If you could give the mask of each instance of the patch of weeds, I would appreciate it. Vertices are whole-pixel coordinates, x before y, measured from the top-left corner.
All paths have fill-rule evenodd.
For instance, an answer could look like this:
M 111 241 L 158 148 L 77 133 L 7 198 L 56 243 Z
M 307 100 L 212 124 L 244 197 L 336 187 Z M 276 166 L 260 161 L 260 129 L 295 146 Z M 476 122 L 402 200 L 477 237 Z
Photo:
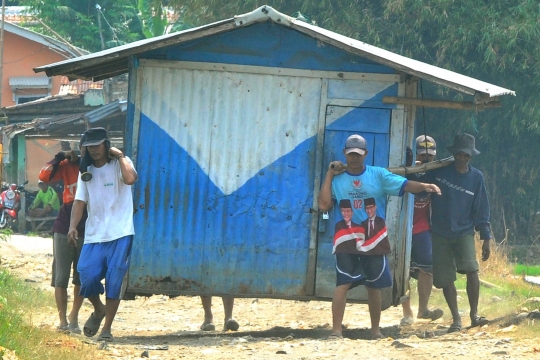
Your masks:
M 0 270 L 0 317 L 0 343 L 3 347 L 12 351 L 21 359 L 66 359 L 70 360 L 89 359 L 96 359 L 96 351 L 75 338 L 50 330 L 37 328 L 31 325 L 29 321 L 33 313 L 40 310 L 40 306 L 46 307 L 54 305 L 54 298 L 49 294 L 41 290 L 29 286 L 22 281 L 12 276 L 5 270 Z

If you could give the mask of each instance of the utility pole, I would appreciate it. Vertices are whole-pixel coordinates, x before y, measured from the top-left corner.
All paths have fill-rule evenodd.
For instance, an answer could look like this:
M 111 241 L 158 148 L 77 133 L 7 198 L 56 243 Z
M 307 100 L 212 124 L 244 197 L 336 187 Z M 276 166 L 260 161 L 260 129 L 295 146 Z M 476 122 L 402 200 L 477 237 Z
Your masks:
M 99 31 L 101 42 L 102 51 L 103 50 L 105 50 L 105 45 L 102 31 L 101 16 L 100 14 L 101 8 L 99 4 L 96 4 L 97 15 Z
M 101 7 L 100 5 L 96 3 L 96 7 L 98 22 L 99 31 L 101 40 L 101 44 L 102 50 L 105 50 L 105 44 L 103 36 L 101 20 Z M 111 90 L 110 89 L 110 80 L 108 79 L 104 79 L 103 85 L 104 103 L 107 104 L 109 103 L 109 99 Z

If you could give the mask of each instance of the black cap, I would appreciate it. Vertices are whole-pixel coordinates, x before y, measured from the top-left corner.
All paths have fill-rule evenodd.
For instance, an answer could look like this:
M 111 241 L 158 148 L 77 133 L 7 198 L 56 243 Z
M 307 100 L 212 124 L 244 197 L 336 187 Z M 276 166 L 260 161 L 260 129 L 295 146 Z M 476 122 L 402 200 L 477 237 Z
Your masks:
M 339 206 L 341 208 L 352 208 L 352 205 L 350 200 L 348 199 L 342 199 L 341 201 L 340 199 Z
M 102 143 L 106 140 L 108 140 L 108 134 L 106 129 L 99 127 L 95 128 L 88 129 L 83 135 L 83 139 L 85 136 L 85 140 L 82 144 L 82 146 L 91 146 L 98 145 Z
M 375 200 L 374 198 L 367 198 L 365 199 L 364 200 L 364 208 L 365 208 L 369 206 L 374 206 L 376 205 Z

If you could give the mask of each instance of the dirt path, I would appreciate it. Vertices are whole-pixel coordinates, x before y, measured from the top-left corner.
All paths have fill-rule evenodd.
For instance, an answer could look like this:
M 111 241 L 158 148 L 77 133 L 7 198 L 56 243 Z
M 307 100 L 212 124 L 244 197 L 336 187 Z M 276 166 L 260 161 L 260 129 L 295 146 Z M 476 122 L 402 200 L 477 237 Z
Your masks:
M 383 334 L 388 337 L 378 341 L 364 340 L 368 337 L 369 317 L 366 305 L 349 305 L 346 310 L 344 340 L 325 340 L 330 331 L 331 313 L 329 302 L 308 302 L 262 299 L 236 299 L 234 314 L 240 325 L 240 331 L 224 333 L 220 331 L 205 333 L 198 330 L 203 318 L 203 313 L 199 298 L 191 296 L 171 298 L 157 295 L 151 297 L 122 302 L 113 327 L 115 342 L 104 346 L 82 336 L 83 340 L 102 348 L 99 352 L 106 359 L 137 359 L 146 351 L 151 359 L 203 358 L 212 359 L 330 359 L 370 358 L 379 359 L 465 359 L 486 358 L 523 359 L 540 358 L 540 345 L 534 340 L 520 339 L 519 327 L 500 322 L 480 329 L 476 328 L 452 334 L 446 334 L 446 328 L 450 322 L 447 314 L 441 321 L 432 323 L 418 321 L 412 326 L 402 328 L 398 326 L 401 315 L 401 308 L 391 308 L 383 312 L 381 322 Z M 14 235 L 8 243 L 0 243 L 1 265 L 27 281 L 52 292 L 50 285 L 52 254 L 52 239 Z M 54 328 L 57 324 L 57 316 L 54 307 L 33 316 L 33 325 Z M 221 299 L 214 298 L 213 310 L 216 328 L 221 330 L 223 314 Z M 80 313 L 81 325 L 93 310 L 86 300 Z

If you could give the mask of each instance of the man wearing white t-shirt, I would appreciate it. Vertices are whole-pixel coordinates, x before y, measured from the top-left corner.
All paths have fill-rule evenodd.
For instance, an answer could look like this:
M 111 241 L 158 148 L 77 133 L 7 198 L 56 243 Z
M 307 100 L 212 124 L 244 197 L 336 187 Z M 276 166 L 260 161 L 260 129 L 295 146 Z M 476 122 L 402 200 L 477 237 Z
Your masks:
M 84 237 L 84 243 L 77 269 L 80 274 L 81 284 L 81 295 L 88 299 L 94 307 L 94 311 L 84 325 L 84 334 L 89 337 L 94 336 L 98 331 L 103 318 L 105 322 L 98 339 L 102 341 L 112 341 L 111 325 L 119 307 L 122 281 L 129 267 L 131 244 L 134 233 L 133 216 L 133 204 L 131 186 L 137 179 L 137 173 L 130 159 L 118 149 L 110 146 L 107 130 L 101 128 L 93 128 L 85 132 L 85 142 L 81 145 L 86 148 L 85 158 L 81 162 L 81 170 L 90 174 L 90 180 L 79 175 L 75 199 L 72 210 L 68 240 L 74 244 L 79 236 L 76 227 L 82 215 L 86 203 L 88 214 Z M 106 292 L 106 303 L 101 302 L 100 295 Z M 105 290 L 101 282 L 105 278 Z

